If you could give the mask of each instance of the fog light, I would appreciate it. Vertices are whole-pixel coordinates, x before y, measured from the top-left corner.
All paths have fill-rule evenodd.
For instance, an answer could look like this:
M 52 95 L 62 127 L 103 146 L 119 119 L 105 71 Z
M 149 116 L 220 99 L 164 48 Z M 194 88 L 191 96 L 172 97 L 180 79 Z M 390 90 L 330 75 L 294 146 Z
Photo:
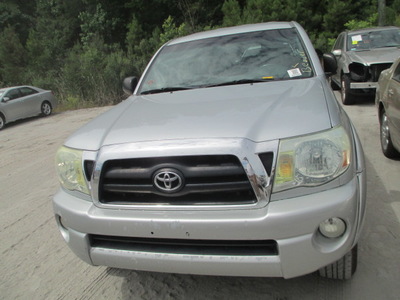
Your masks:
M 336 238 L 341 236 L 345 232 L 346 228 L 345 222 L 342 220 L 338 218 L 330 218 L 320 223 L 319 228 L 320 233 L 326 237 L 329 238 Z

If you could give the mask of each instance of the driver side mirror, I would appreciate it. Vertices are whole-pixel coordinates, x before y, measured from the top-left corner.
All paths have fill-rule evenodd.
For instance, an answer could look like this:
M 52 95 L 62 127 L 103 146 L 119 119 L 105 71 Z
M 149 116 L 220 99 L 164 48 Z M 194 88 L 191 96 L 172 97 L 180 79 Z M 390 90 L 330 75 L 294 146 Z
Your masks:
M 10 98 L 8 97 L 4 97 L 2 100 L 2 102 L 6 102 L 10 100 Z

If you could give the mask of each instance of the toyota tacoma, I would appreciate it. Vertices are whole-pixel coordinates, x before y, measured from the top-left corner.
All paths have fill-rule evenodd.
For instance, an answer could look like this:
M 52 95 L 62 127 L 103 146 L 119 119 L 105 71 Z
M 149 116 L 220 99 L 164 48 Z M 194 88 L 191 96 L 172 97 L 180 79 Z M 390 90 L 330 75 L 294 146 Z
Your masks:
M 148 271 L 190 274 L 274 277 L 292 278 L 317 271 L 326 278 L 349 279 L 357 267 L 357 246 L 364 218 L 366 195 L 365 163 L 362 148 L 353 125 L 335 98 L 326 76 L 336 68 L 336 61 L 333 55 L 318 56 L 303 28 L 295 22 L 274 22 L 218 29 L 178 38 L 167 43 L 155 54 L 141 77 L 127 77 L 122 85 L 131 97 L 85 125 L 67 139 L 56 155 L 56 164 L 61 186 L 53 201 L 55 217 L 60 231 L 67 244 L 76 255 L 89 264 Z

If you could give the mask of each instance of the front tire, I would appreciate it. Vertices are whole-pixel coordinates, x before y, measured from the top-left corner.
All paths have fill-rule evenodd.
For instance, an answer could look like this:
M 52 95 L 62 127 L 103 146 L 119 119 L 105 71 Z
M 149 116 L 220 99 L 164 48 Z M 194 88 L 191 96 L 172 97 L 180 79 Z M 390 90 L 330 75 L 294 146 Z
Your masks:
M 350 105 L 354 104 L 355 100 L 355 99 L 354 95 L 350 93 L 350 79 L 347 75 L 343 75 L 341 79 L 341 95 L 342 103 L 345 105 Z
M 5 124 L 5 118 L 0 112 L 0 130 L 2 130 L 4 128 Z
M 52 112 L 52 108 L 51 104 L 47 101 L 46 101 L 42 103 L 41 108 L 41 112 L 42 116 L 49 116 Z
M 388 158 L 396 158 L 400 156 L 400 154 L 394 147 L 391 138 L 389 125 L 389 121 L 385 111 L 383 110 L 381 114 L 380 123 L 380 139 L 382 151 L 384 155 Z
M 319 275 L 326 278 L 335 279 L 346 280 L 351 279 L 356 270 L 358 261 L 358 245 L 356 245 L 339 260 L 323 268 L 319 269 Z

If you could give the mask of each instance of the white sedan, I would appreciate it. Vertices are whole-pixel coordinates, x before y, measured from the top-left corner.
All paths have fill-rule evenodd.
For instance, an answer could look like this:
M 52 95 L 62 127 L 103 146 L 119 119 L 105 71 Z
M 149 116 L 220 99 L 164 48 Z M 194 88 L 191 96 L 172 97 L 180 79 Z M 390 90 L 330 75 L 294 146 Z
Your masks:
M 17 86 L 0 89 L 0 130 L 3 129 L 6 124 L 17 120 L 34 116 L 39 115 L 47 116 L 51 114 L 53 109 L 57 106 L 57 102 L 52 91 L 30 86 Z

